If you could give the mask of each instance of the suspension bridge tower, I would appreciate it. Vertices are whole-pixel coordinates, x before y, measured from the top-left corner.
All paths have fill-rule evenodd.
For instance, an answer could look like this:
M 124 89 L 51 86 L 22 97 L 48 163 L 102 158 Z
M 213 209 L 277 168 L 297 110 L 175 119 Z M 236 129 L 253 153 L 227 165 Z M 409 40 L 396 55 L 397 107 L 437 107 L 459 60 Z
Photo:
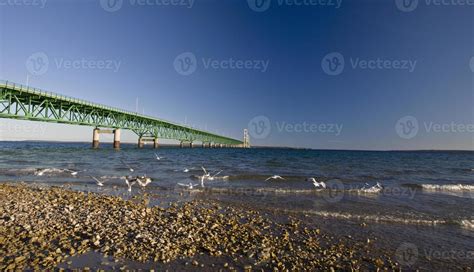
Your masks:
M 250 140 L 249 136 L 248 129 L 244 129 L 243 147 L 244 148 L 250 148 Z

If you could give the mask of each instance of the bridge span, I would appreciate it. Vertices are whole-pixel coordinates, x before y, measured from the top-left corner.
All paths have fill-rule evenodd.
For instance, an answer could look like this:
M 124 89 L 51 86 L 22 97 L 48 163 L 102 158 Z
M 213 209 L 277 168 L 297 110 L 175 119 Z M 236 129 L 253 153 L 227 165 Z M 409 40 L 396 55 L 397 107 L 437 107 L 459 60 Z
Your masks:
M 153 147 L 158 148 L 158 139 L 170 139 L 179 141 L 181 147 L 187 146 L 192 147 L 198 142 L 204 147 L 243 147 L 243 142 L 238 140 L 156 118 L 99 104 L 54 93 L 11 82 L 0 80 L 0 118 L 5 118 L 86 126 L 94 126 L 92 143 L 94 148 L 99 148 L 100 133 L 114 133 L 114 148 L 120 148 L 121 129 L 132 130 L 138 137 L 138 147 L 142 148 L 147 141 L 153 142 Z

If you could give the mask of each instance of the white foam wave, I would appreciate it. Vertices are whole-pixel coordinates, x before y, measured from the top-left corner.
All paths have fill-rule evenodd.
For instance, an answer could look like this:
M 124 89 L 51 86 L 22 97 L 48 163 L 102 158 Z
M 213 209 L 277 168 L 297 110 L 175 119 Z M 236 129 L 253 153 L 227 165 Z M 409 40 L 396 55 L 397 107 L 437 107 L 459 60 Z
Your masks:
M 465 229 L 474 230 L 474 220 L 470 219 L 449 220 L 441 219 L 408 218 L 398 217 L 391 215 L 374 215 L 347 213 L 341 212 L 319 211 L 305 210 L 307 211 L 303 211 L 304 214 L 317 216 L 325 218 L 329 218 L 345 220 L 354 220 L 367 222 L 400 224 L 411 225 L 437 226 L 444 225 L 457 225 Z M 277 211 L 284 212 L 294 213 L 294 210 L 278 209 L 272 209 Z
M 360 215 L 349 213 L 330 212 L 324 211 L 307 211 L 307 213 L 323 217 L 327 217 L 331 218 L 351 220 L 367 221 L 387 223 L 394 223 L 414 225 L 429 225 L 434 226 L 448 223 L 448 221 L 440 219 L 435 220 L 425 219 L 407 218 L 403 218 L 387 215 Z
M 474 230 L 474 220 L 470 219 L 472 220 L 461 220 L 461 224 L 460 222 L 461 227 L 462 227 L 466 229 Z
M 440 191 L 474 191 L 474 185 L 458 184 L 443 185 L 433 184 L 422 184 L 420 185 L 423 190 Z

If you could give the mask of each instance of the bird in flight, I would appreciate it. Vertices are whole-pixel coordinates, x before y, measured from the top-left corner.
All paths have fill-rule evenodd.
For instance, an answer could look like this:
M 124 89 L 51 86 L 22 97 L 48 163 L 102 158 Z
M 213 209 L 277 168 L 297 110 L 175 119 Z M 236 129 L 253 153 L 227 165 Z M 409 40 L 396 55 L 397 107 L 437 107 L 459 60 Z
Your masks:
M 274 175 L 270 177 L 265 180 L 265 181 L 274 180 L 284 180 L 284 178 L 278 175 Z
M 128 164 L 122 160 L 121 159 L 121 163 L 128 168 L 130 172 L 134 172 L 135 170 Z
M 311 181 L 315 187 L 316 188 L 322 188 L 326 189 L 327 187 L 325 183 L 323 181 L 319 182 L 314 178 L 312 177 L 310 178 L 308 178 L 307 181 Z
M 95 177 L 93 176 L 89 176 L 96 181 L 97 185 L 101 187 L 104 186 L 104 183 Z

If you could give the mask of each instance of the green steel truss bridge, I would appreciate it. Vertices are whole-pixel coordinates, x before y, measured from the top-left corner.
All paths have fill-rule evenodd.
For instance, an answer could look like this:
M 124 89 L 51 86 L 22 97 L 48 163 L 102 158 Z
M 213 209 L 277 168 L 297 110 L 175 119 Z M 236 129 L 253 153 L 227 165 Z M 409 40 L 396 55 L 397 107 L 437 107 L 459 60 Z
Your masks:
M 151 117 L 79 99 L 73 98 L 10 82 L 0 80 L 0 118 L 5 118 L 76 125 L 90 126 L 95 127 L 93 135 L 93 147 L 99 147 L 99 133 L 114 133 L 114 147 L 118 148 L 120 144 L 120 129 L 132 130 L 139 137 L 138 144 L 142 148 L 145 141 L 154 141 L 154 148 L 158 147 L 158 139 L 171 139 L 180 141 L 181 148 L 186 143 L 192 147 L 194 142 L 201 142 L 203 147 L 233 147 L 242 146 L 242 142 L 238 140 L 185 126 Z

